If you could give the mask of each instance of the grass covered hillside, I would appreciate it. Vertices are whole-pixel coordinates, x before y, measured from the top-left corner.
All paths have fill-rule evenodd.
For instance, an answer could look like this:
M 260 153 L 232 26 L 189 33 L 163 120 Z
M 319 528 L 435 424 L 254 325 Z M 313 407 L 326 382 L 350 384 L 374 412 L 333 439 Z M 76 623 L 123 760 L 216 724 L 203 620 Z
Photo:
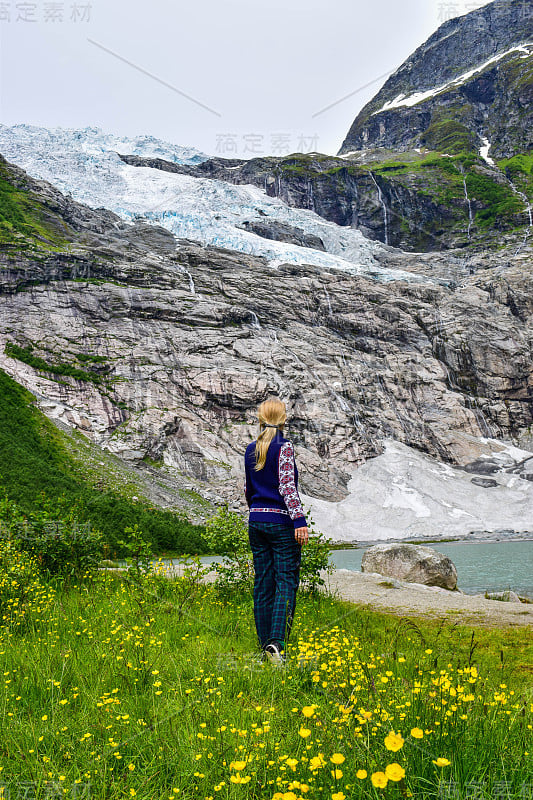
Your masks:
M 74 513 L 81 522 L 90 522 L 91 526 L 102 531 L 105 540 L 110 546 L 109 555 L 120 554 L 117 542 L 124 537 L 124 529 L 137 524 L 147 538 L 151 541 L 156 552 L 200 553 L 205 551 L 202 526 L 193 525 L 183 516 L 171 511 L 153 507 L 146 499 L 132 500 L 134 486 L 114 487 L 108 476 L 96 478 L 93 458 L 90 466 L 83 461 L 84 448 L 73 449 L 64 436 L 56 427 L 33 403 L 33 396 L 0 369 L 0 484 L 3 494 L 31 518 L 37 518 L 43 513 L 58 519 L 69 517 Z

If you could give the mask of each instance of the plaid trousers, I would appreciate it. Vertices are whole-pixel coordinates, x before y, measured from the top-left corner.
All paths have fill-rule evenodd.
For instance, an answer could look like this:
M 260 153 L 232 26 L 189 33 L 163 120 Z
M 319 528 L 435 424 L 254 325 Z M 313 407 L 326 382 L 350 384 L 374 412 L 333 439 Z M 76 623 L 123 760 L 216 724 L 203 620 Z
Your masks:
M 299 582 L 301 559 L 301 546 L 295 539 L 294 527 L 290 524 L 259 522 L 249 522 L 249 541 L 253 556 L 255 578 L 254 583 L 254 617 L 259 644 L 263 648 L 271 642 L 276 642 L 284 648 L 289 637 L 293 619 Z

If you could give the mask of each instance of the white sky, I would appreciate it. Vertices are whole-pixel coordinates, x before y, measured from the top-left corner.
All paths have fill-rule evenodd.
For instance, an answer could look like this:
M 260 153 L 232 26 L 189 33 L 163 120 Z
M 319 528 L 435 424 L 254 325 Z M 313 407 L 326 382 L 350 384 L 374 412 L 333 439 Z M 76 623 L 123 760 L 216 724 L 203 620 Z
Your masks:
M 5 124 L 25 123 L 54 128 L 97 126 L 110 133 L 129 136 L 147 134 L 211 154 L 247 158 L 260 155 L 315 151 L 336 154 L 356 114 L 406 58 L 446 20 L 487 4 L 485 0 L 462 0 L 453 3 L 434 0 L 328 0 L 270 0 L 262 5 L 251 0 L 197 0 L 186 4 L 177 0 L 94 0 L 90 1 L 9 0 L 0 3 L 0 121 Z

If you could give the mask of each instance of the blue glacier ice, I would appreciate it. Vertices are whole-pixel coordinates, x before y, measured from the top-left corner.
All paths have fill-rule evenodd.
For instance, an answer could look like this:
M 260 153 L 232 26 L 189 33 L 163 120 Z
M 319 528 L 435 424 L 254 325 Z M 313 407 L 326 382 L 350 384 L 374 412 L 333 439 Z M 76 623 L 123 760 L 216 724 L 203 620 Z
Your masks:
M 402 279 L 414 282 L 427 282 L 429 278 L 403 271 L 383 268 L 375 257 L 384 245 L 365 238 L 358 230 L 329 222 L 310 210 L 291 208 L 279 199 L 268 197 L 263 189 L 250 185 L 233 185 L 220 180 L 198 178 L 166 172 L 150 167 L 136 167 L 125 164 L 116 153 L 160 158 L 180 164 L 197 164 L 210 157 L 191 147 L 184 147 L 149 136 L 125 137 L 107 133 L 97 127 L 52 129 L 25 124 L 11 125 L 0 125 L 0 151 L 5 158 L 23 168 L 34 178 L 47 180 L 68 196 L 93 208 L 102 207 L 111 210 L 127 221 L 139 219 L 165 227 L 178 237 L 192 239 L 203 245 L 213 245 L 265 257 L 274 269 L 281 263 L 311 264 L 327 270 L 336 269 L 385 281 Z M 266 239 L 238 227 L 247 221 L 268 219 L 288 224 L 321 237 L 327 252 Z

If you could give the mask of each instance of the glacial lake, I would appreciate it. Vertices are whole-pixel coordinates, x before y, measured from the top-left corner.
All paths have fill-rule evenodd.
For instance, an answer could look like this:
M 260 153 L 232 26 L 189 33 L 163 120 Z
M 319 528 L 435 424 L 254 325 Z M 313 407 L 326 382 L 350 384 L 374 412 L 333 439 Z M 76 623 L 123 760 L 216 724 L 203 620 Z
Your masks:
M 450 557 L 456 567 L 458 575 L 458 588 L 469 594 L 476 594 L 488 591 L 501 591 L 511 589 L 520 595 L 533 598 L 533 541 L 523 541 L 469 542 L 459 541 L 425 545 Z M 361 560 L 366 548 L 331 550 L 330 559 L 334 567 L 357 571 L 361 571 Z M 206 556 L 201 558 L 202 563 L 207 564 L 220 559 Z

